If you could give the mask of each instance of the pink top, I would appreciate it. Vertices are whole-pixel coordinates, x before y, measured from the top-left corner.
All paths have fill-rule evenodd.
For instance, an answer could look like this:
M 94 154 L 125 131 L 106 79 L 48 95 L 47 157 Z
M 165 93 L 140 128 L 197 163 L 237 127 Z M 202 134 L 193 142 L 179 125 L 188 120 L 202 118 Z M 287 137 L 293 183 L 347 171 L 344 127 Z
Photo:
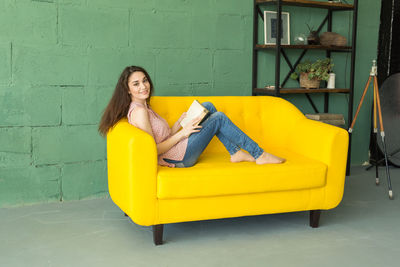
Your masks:
M 149 118 L 152 130 L 156 144 L 160 143 L 168 139 L 171 135 L 171 129 L 165 119 L 160 116 L 154 111 L 146 105 L 139 103 L 135 102 L 131 102 L 127 116 L 129 123 L 133 125 L 133 124 L 130 118 L 130 115 L 133 110 L 135 106 L 140 106 L 144 107 L 148 110 Z M 158 164 L 163 166 L 174 167 L 176 166 L 167 162 L 162 159 L 165 158 L 180 161 L 182 160 L 185 154 L 188 142 L 188 138 L 184 138 L 176 144 L 169 150 L 163 154 L 158 156 Z

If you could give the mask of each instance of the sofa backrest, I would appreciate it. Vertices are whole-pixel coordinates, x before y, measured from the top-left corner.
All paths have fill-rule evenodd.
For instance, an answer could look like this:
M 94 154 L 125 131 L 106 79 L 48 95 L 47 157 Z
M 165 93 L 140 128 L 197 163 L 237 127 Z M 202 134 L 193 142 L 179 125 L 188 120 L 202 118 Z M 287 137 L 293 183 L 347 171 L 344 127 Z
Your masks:
M 185 112 L 196 98 L 200 103 L 208 101 L 213 103 L 218 111 L 224 112 L 237 126 L 261 146 L 265 149 L 272 147 L 281 147 L 287 140 L 288 129 L 293 128 L 298 119 L 305 119 L 305 116 L 292 104 L 282 98 L 269 96 L 236 96 L 178 97 L 154 96 L 151 100 L 151 107 L 159 114 L 166 119 L 170 126 L 176 122 L 183 112 Z M 204 153 L 225 151 L 223 146 L 215 136 Z

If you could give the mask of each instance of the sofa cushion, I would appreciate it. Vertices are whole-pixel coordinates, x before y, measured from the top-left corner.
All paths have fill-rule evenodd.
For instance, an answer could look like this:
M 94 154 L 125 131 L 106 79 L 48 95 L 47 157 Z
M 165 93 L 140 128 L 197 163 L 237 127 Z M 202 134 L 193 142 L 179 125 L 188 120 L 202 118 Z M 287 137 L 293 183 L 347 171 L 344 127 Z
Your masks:
M 202 155 L 197 164 L 192 167 L 186 168 L 171 168 L 159 166 L 157 181 L 157 197 L 160 199 L 172 199 L 204 197 L 243 194 L 306 189 L 321 187 L 325 185 L 326 179 L 327 166 L 322 163 L 288 151 L 279 151 L 278 156 L 286 158 L 286 162 L 282 164 L 272 164 L 258 165 L 253 162 L 230 163 L 230 158 L 228 153 L 217 153 Z

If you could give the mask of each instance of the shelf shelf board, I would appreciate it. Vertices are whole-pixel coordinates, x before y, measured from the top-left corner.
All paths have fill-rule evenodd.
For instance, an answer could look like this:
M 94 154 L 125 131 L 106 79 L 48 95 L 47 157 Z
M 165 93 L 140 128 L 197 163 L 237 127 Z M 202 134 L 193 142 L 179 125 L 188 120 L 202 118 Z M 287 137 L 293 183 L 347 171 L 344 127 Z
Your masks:
M 332 46 L 314 45 L 281 45 L 281 48 L 286 49 L 306 49 L 325 50 L 336 51 L 351 52 L 352 48 L 351 46 Z M 276 47 L 276 45 L 269 45 L 261 44 L 257 44 L 255 47 L 255 49 L 275 49 Z
M 339 88 L 331 89 L 323 88 L 315 89 L 295 88 L 281 88 L 280 90 L 280 94 L 296 94 L 317 93 L 349 93 L 350 89 Z M 266 94 L 270 95 L 275 93 L 275 89 L 260 88 L 256 88 L 252 91 L 257 94 Z
M 354 5 L 341 3 L 334 3 L 318 1 L 304 0 L 282 0 L 282 5 L 295 6 L 307 7 L 318 8 L 334 10 L 352 10 L 354 9 Z M 256 0 L 256 4 L 262 5 L 263 4 L 273 4 L 277 3 L 277 0 Z

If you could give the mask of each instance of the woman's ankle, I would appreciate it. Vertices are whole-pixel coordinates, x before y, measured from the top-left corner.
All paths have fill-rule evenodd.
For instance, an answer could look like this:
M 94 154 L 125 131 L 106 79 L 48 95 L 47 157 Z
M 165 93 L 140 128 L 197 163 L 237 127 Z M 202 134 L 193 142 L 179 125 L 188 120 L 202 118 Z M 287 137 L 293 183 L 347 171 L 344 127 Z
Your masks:
M 238 162 L 246 161 L 251 162 L 255 162 L 255 159 L 249 154 L 241 150 L 238 150 L 235 154 L 231 155 L 231 162 L 237 163 Z
M 287 160 L 286 159 L 278 157 L 272 154 L 266 152 L 262 152 L 264 153 L 259 157 L 256 160 L 256 164 L 278 164 L 283 163 Z

